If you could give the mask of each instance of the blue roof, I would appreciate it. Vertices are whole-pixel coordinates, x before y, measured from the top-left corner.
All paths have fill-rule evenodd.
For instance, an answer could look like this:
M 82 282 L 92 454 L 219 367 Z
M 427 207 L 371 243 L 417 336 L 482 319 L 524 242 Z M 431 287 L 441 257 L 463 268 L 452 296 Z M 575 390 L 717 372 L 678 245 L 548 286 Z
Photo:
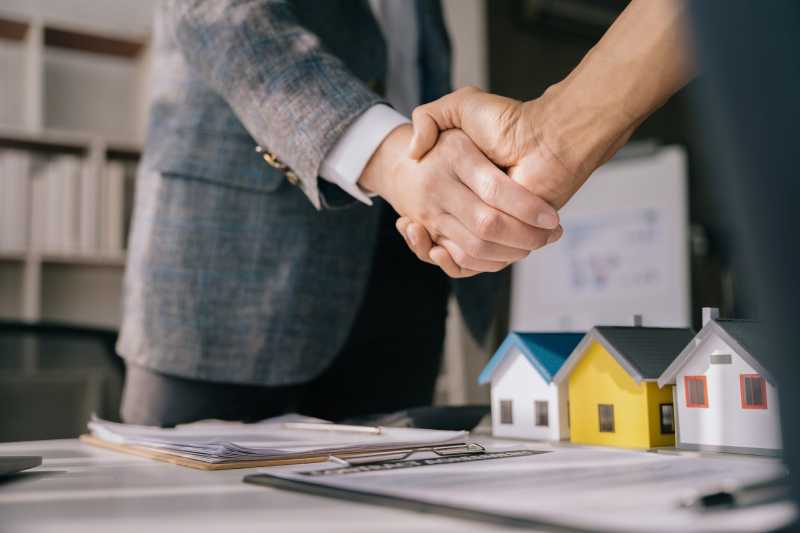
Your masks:
M 517 347 L 530 363 L 542 376 L 545 381 L 549 383 L 584 336 L 583 333 L 562 332 L 550 333 L 527 333 L 514 331 L 509 333 L 507 337 L 484 368 L 478 379 L 478 384 L 484 384 L 490 381 L 494 372 L 500 365 L 512 347 Z

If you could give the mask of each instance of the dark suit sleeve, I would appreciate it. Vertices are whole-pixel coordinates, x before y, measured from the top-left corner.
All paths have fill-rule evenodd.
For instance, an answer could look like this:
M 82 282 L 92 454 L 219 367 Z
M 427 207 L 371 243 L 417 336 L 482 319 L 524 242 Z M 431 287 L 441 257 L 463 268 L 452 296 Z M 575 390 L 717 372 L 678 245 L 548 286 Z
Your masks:
M 347 69 L 343 62 L 323 49 L 318 37 L 299 24 L 287 2 L 272 0 L 172 0 L 164 10 L 177 43 L 191 68 L 225 99 L 256 141 L 290 167 L 300 179 L 301 187 L 314 205 L 321 207 L 317 178 L 322 160 L 351 122 L 381 99 Z

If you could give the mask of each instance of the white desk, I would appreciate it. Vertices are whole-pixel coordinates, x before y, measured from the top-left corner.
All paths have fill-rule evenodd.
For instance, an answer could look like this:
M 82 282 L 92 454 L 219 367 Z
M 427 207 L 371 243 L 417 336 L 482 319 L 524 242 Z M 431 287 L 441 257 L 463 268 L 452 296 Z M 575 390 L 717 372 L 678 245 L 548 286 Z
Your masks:
M 244 484 L 241 477 L 260 469 L 233 470 L 212 472 L 200 471 L 95 448 L 72 439 L 0 444 L 0 455 L 40 455 L 44 457 L 42 466 L 0 483 L 0 533 L 52 532 L 57 533 L 87 533 L 97 531 L 120 533 L 153 533 L 163 531 L 175 531 L 191 533 L 217 532 L 228 533 L 261 531 L 290 532 L 374 532 L 379 531 L 418 532 L 511 531 L 501 527 L 451 518 L 354 503 Z

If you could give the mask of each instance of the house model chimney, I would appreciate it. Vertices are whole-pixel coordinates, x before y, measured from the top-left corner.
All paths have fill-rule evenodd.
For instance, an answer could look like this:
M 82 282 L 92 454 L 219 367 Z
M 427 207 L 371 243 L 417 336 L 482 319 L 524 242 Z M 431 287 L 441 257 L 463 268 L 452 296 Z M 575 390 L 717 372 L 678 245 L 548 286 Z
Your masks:
M 643 316 L 640 314 L 637 314 L 633 315 L 633 326 L 636 327 L 642 327 L 643 323 Z
M 702 326 L 706 326 L 709 321 L 719 319 L 719 309 L 715 307 L 703 307 L 702 310 Z

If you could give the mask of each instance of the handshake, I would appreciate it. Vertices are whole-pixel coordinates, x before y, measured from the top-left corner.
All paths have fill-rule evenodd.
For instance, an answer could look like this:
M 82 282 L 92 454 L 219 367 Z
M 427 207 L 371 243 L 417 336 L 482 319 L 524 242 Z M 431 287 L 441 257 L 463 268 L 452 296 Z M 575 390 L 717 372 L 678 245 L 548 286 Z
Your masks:
M 525 102 L 486 93 L 472 87 L 461 89 L 414 110 L 413 125 L 399 126 L 387 136 L 366 167 L 359 181 L 362 187 L 385 198 L 400 215 L 397 227 L 411 249 L 421 260 L 440 266 L 450 277 L 467 277 L 482 272 L 496 272 L 525 257 L 532 251 L 557 241 L 563 235 L 557 210 L 575 193 L 593 171 L 628 139 L 629 131 L 616 136 L 606 134 L 612 121 L 606 121 L 603 128 L 595 128 L 594 120 L 571 120 L 559 86 L 555 85 L 537 99 Z
M 626 143 L 636 128 L 694 75 L 694 67 L 684 34 L 683 2 L 672 0 L 633 0 L 599 41 L 569 75 L 534 100 L 523 102 L 483 92 L 475 88 L 464 88 L 413 110 L 413 126 L 400 126 L 388 135 L 371 159 L 358 181 L 362 187 L 383 196 L 401 216 L 396 226 L 419 259 L 438 265 L 451 277 L 464 277 L 487 271 L 497 271 L 527 256 L 531 251 L 559 240 L 562 233 L 557 212 L 584 183 L 590 174 Z

